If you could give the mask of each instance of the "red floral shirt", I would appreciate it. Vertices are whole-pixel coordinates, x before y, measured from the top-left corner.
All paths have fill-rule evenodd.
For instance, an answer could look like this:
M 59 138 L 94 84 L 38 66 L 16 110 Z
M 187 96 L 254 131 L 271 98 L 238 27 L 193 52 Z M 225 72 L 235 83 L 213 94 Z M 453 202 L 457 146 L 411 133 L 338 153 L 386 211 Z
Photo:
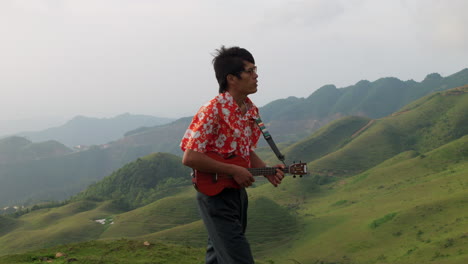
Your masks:
M 216 152 L 226 157 L 233 154 L 242 157 L 250 163 L 250 151 L 254 150 L 261 134 L 261 132 L 255 121 L 258 117 L 258 109 L 248 97 L 246 100 L 247 111 L 243 116 L 239 107 L 235 102 L 232 96 L 227 92 L 220 94 L 216 97 L 201 107 L 197 113 L 193 118 L 191 123 L 185 133 L 180 145 L 182 150 L 190 149 L 199 152 Z

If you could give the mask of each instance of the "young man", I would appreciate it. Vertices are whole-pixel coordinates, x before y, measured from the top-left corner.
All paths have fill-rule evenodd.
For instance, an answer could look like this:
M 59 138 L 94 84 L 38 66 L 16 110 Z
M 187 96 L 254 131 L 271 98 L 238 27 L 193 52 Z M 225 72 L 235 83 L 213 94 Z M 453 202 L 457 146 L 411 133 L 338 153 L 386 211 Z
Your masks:
M 200 108 L 198 112 L 194 117 L 181 142 L 181 148 L 184 152 L 183 164 L 198 171 L 231 175 L 240 188 L 227 188 L 217 195 L 211 196 L 198 192 L 197 197 L 200 212 L 209 236 L 206 257 L 206 264 L 250 264 L 254 262 L 249 244 L 245 236 L 247 220 L 247 196 L 245 188 L 250 187 L 255 180 L 251 173 L 244 167 L 218 161 L 208 156 L 208 152 L 214 152 L 224 158 L 235 156 L 242 157 L 251 168 L 261 168 L 266 166 L 265 162 L 260 159 L 254 151 L 261 134 L 255 120 L 258 116 L 258 109 L 247 96 L 257 91 L 258 76 L 253 56 L 245 49 L 237 47 L 226 48 L 222 46 L 218 51 L 213 61 L 216 77 L 219 84 L 219 95 Z M 283 170 L 277 169 L 275 175 L 264 175 L 275 187 L 282 182 L 284 175 Z M 283 168 L 283 164 L 277 166 Z

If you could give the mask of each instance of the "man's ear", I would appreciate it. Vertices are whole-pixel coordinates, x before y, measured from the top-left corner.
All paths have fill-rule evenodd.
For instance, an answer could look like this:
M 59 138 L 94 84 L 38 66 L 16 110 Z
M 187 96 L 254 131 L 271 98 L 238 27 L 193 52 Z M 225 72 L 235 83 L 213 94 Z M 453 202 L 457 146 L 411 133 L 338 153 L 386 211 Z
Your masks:
M 232 83 L 236 81 L 237 79 L 238 78 L 234 75 L 230 74 L 228 74 L 226 78 L 228 83 Z

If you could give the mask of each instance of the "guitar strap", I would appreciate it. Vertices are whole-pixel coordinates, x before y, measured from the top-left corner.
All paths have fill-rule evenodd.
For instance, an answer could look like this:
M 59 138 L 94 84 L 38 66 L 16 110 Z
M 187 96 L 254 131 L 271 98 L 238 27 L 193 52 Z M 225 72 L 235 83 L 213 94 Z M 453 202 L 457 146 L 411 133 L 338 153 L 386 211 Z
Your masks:
M 285 162 L 285 156 L 280 152 L 275 143 L 272 137 L 266 128 L 263 122 L 259 116 L 258 117 L 255 121 L 259 127 L 265 139 L 277 157 L 281 162 L 286 165 Z

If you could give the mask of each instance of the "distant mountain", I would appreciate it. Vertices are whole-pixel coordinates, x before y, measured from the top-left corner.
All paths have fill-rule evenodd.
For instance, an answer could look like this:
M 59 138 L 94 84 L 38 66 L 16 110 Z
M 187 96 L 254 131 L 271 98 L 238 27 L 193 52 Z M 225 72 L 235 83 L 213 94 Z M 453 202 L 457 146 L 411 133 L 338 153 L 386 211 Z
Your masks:
M 373 82 L 363 80 L 354 85 L 338 89 L 335 85 L 325 85 L 306 98 L 289 97 L 285 99 L 276 100 L 260 108 L 261 117 L 276 142 L 295 142 L 311 134 L 330 122 L 345 116 L 359 116 L 371 118 L 380 118 L 391 114 L 412 101 L 434 92 L 447 90 L 468 84 L 468 68 L 447 77 L 443 77 L 436 73 L 429 74 L 422 82 L 411 81 L 404 81 L 391 77 L 379 79 Z M 122 143 L 139 142 L 139 144 L 153 144 L 158 145 L 157 151 L 162 151 L 180 155 L 181 153 L 178 148 L 179 141 L 192 117 L 187 117 L 165 126 L 148 127 L 128 132 L 119 142 Z M 262 138 L 259 145 L 266 146 L 265 142 Z
M 340 176 L 356 174 L 366 170 L 402 152 L 411 151 L 418 153 L 425 153 L 462 137 L 468 134 L 468 85 L 461 87 L 434 93 L 411 103 L 389 116 L 367 122 L 365 118 L 344 118 L 331 123 L 309 137 L 295 143 L 284 150 L 289 159 L 301 158 L 309 163 L 310 169 L 319 174 Z
M 177 130 L 187 126 L 185 118 L 169 124 L 160 126 L 160 132 L 167 140 L 155 141 L 153 135 L 126 137 L 106 145 L 92 146 L 88 149 L 63 155 L 46 157 L 40 160 L 32 159 L 24 159 L 19 162 L 5 162 L 0 168 L 0 206 L 37 203 L 42 201 L 59 200 L 66 199 L 84 189 L 89 185 L 103 178 L 128 163 L 151 153 L 157 152 L 161 149 L 168 150 L 165 152 L 177 152 L 182 153 L 178 147 L 179 136 L 175 137 L 173 130 Z M 159 130 L 153 130 L 156 134 Z
M 404 148 L 399 142 L 394 149 L 385 154 L 377 149 L 372 162 L 359 160 L 360 154 L 344 155 L 339 167 L 325 164 L 325 161 L 342 154 L 334 151 L 344 146 L 349 148 L 355 139 L 354 131 L 365 127 L 371 118 L 365 116 L 379 116 L 393 109 L 397 113 L 404 104 L 395 102 L 399 98 L 404 101 L 432 90 L 445 90 L 458 83 L 468 83 L 468 68 L 458 73 L 445 78 L 437 74 L 431 74 L 420 84 L 413 81 L 401 82 L 394 78 L 384 78 L 375 82 L 361 81 L 355 86 L 339 89 L 329 86 L 318 90 L 306 99 L 291 97 L 273 102 L 260 109 L 262 116 L 275 140 L 284 150 L 288 161 L 298 160 L 320 162 L 313 165 L 326 173 L 348 174 L 356 171 L 349 169 L 353 162 L 349 157 L 353 157 L 360 163 L 352 169 L 364 170 Z M 88 185 L 103 178 L 127 163 L 154 152 L 165 152 L 177 155 L 183 155 L 178 145 L 192 117 L 186 117 L 167 124 L 131 130 L 122 137 L 108 144 L 94 147 L 86 151 L 39 160 L 25 161 L 20 164 L 8 164 L 0 167 L 0 206 L 15 205 L 25 201 L 34 202 L 41 200 L 50 200 L 65 199 L 84 189 Z M 286 152 L 285 147 L 306 138 L 311 137 L 312 133 L 332 121 L 353 114 L 360 116 L 341 121 L 328 128 L 315 142 L 310 141 L 306 144 L 299 146 L 293 151 Z M 329 140 L 333 145 L 323 146 L 323 138 L 331 131 L 335 131 Z M 403 83 L 403 87 L 414 84 L 412 92 L 402 93 L 406 88 L 394 88 Z M 414 140 L 408 135 L 403 137 L 407 145 Z M 377 120 L 367 128 L 379 127 L 381 123 Z M 353 110 L 350 102 L 356 102 L 360 106 Z M 271 153 L 271 150 L 259 149 L 261 153 Z M 350 97 L 338 96 L 341 94 L 354 94 Z M 383 134 L 388 134 L 391 129 L 383 129 Z M 425 117 L 414 123 L 424 122 Z M 344 106 L 332 102 L 341 101 Z M 265 145 L 264 138 L 259 145 Z M 276 159 L 272 158 L 271 162 L 277 163 Z M 349 109 L 337 111 L 332 109 Z M 369 100 L 361 100 L 363 96 Z M 398 96 L 391 95 L 395 92 Z M 309 149 L 306 154 L 305 149 Z
M 90 184 L 100 179 L 109 174 L 114 170 L 124 165 L 126 162 L 117 159 L 113 160 L 107 149 L 102 149 L 95 146 L 86 151 L 75 152 L 64 155 L 47 157 L 40 159 L 32 159 L 5 163 L 0 166 L 0 206 L 30 204 L 38 203 L 44 201 L 54 201 L 66 199 L 84 189 Z
M 0 165 L 8 163 L 14 163 L 26 161 L 31 160 L 40 160 L 46 158 L 61 156 L 68 154 L 73 151 L 64 145 L 56 141 L 52 140 L 38 143 L 34 143 L 22 137 L 12 136 L 0 140 Z
M 411 102 L 428 94 L 462 86 L 468 84 L 468 68 L 449 76 L 443 77 L 436 73 L 429 74 L 422 82 L 404 81 L 391 77 L 379 79 L 373 82 L 363 80 L 351 86 L 339 88 L 333 85 L 325 85 L 306 98 L 291 97 L 274 101 L 261 108 L 260 112 L 271 133 L 277 141 L 296 141 L 310 134 L 331 121 L 346 116 L 363 116 L 371 118 L 380 118 L 391 114 Z
M 64 123 L 66 120 L 65 118 L 57 117 L 38 117 L 36 118 L 19 119 L 7 120 L 0 120 L 0 138 L 10 136 L 23 131 L 38 131 L 58 126 Z
M 151 152 L 166 152 L 178 155 L 182 155 L 179 145 L 185 131 L 189 125 L 193 117 L 187 117 L 185 118 L 181 118 L 168 124 L 148 128 L 144 128 L 132 131 L 125 134 L 125 137 L 119 139 L 112 143 L 111 148 L 116 149 L 138 148 L 142 149 L 144 148 Z
M 37 142 L 49 140 L 56 140 L 70 147 L 80 145 L 93 145 L 104 144 L 122 137 L 128 131 L 147 126 L 153 126 L 168 123 L 175 119 L 163 118 L 144 115 L 134 115 L 127 113 L 110 118 L 97 118 L 78 116 L 61 126 L 47 129 L 42 131 L 34 132 L 26 132 L 18 133 L 17 135 L 28 138 L 32 141 Z
M 249 199 L 249 225 L 246 232 L 257 263 L 389 263 L 398 264 L 419 263 L 423 264 L 436 263 L 457 264 L 466 263 L 468 259 L 467 247 L 468 205 L 466 176 L 468 172 L 468 134 L 453 140 L 451 135 L 436 133 L 446 138 L 447 144 L 420 151 L 410 150 L 401 152 L 358 174 L 324 184 L 319 182 L 317 174 L 294 179 L 286 177 L 277 189 L 266 182 L 248 189 Z M 177 156 L 160 153 L 143 157 L 121 168 L 66 203 L 38 205 L 11 215 L 0 216 L 0 263 L 30 263 L 44 258 L 53 259 L 58 251 L 81 261 L 92 260 L 117 263 L 122 259 L 145 263 L 154 259 L 156 249 L 162 249 L 156 262 L 173 263 L 197 263 L 203 260 L 203 250 L 207 236 L 197 210 L 195 191 L 188 183 L 181 182 L 186 172 Z M 448 101 L 459 101 L 461 96 L 466 97 L 466 90 L 457 90 L 434 96 L 444 110 Z M 326 140 L 327 131 L 334 134 L 341 121 L 337 121 L 318 135 Z M 351 133 L 353 124 L 364 120 L 346 118 L 343 127 Z M 369 138 L 368 129 L 359 129 L 351 135 L 355 138 Z M 410 112 L 389 117 L 395 126 L 406 125 L 400 118 Z M 329 140 L 324 149 L 334 150 L 338 144 Z M 425 112 L 413 106 L 404 109 L 420 114 Z M 447 109 L 449 124 L 456 111 Z M 427 98 L 418 103 L 423 109 L 429 105 Z M 185 248 L 183 257 L 171 250 Z M 364 154 L 371 161 L 375 152 L 369 151 Z M 1 256 L 20 252 L 21 255 Z M 382 145 L 393 143 L 383 140 Z M 22 253 L 28 249 L 35 252 Z M 121 238 L 135 240 L 130 242 Z M 53 260 L 59 262 L 66 259 Z

